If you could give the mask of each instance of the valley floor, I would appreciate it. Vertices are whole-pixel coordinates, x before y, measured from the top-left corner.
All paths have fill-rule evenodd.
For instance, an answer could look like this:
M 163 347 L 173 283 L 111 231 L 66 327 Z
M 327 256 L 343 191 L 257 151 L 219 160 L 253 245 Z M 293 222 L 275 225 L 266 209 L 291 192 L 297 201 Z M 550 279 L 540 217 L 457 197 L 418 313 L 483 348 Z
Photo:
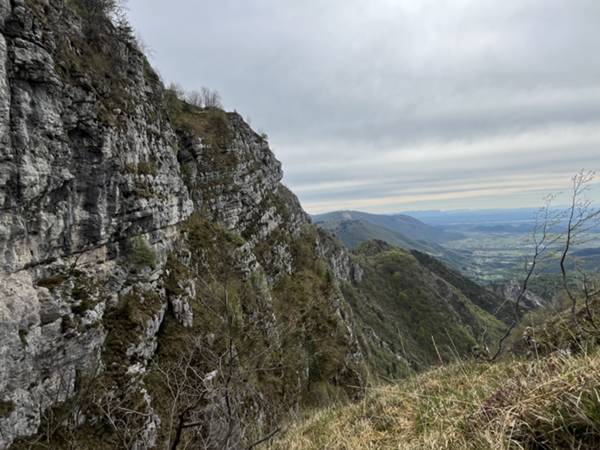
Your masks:
M 596 351 L 590 354 L 575 356 L 558 353 L 535 361 L 509 360 L 496 363 L 462 362 L 434 369 L 397 384 L 372 388 L 361 402 L 316 411 L 301 421 L 289 427 L 271 446 L 271 450 L 300 450 L 317 449 L 340 450 L 369 449 L 470 449 L 475 450 L 494 449 L 600 449 L 600 353 Z

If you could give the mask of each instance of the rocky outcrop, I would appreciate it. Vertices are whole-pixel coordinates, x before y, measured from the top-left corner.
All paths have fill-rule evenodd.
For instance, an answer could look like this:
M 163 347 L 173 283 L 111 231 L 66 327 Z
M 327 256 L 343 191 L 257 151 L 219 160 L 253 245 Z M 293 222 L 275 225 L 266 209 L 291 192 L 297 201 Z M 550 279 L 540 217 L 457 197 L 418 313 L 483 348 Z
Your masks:
M 318 229 L 318 238 L 317 251 L 329 264 L 333 273 L 337 279 L 347 282 L 358 283 L 362 280 L 363 271 L 359 264 L 352 259 L 349 253 L 333 236 L 321 229 Z
M 24 270 L 3 278 L 0 293 L 3 300 L 0 327 L 2 355 L 2 371 L 0 375 L 0 390 L 4 402 L 12 405 L 0 421 L 4 446 L 16 436 L 27 436 L 35 433 L 42 422 L 40 412 L 74 395 L 77 373 L 92 372 L 98 366 L 101 348 L 106 333 L 100 327 L 90 327 L 84 332 L 86 319 L 82 317 L 76 318 L 70 305 L 71 301 L 60 294 L 54 295 L 47 289 L 36 287 L 32 273 Z M 91 324 L 98 321 L 91 317 L 101 311 L 90 311 L 87 321 Z
M 70 64 L 78 64 L 87 57 L 80 48 L 85 42 L 80 23 L 74 15 L 68 15 L 61 2 L 55 2 L 32 2 L 41 11 L 17 2 L 5 22 L 3 36 L 7 55 L 0 79 L 5 79 L 7 92 L 2 98 L 10 101 L 8 116 L 2 113 L 7 107 L 0 108 L 0 126 L 5 129 L 2 156 L 0 196 L 3 212 L 0 227 L 0 243 L 3 271 L 13 272 L 58 258 L 104 247 L 108 248 L 131 235 L 154 232 L 178 223 L 191 214 L 193 206 L 181 177 L 175 150 L 177 139 L 160 115 L 153 99 L 161 95 L 162 86 L 145 69 L 143 55 L 119 41 L 113 41 L 122 61 L 97 62 L 98 65 L 113 64 L 124 73 L 115 74 L 124 85 L 122 94 L 110 92 L 110 82 L 91 80 L 86 72 L 74 73 Z M 128 110 L 118 108 L 105 98 L 109 95 L 123 95 L 120 101 L 129 105 Z M 60 76 L 59 71 L 69 71 L 67 75 Z M 45 14 L 43 21 L 37 14 Z M 76 60 L 66 62 L 59 58 Z
M 513 304 L 521 297 L 520 302 L 520 306 L 525 309 L 528 310 L 536 309 L 542 307 L 547 306 L 551 303 L 531 291 L 527 291 L 521 296 L 522 286 L 517 280 L 510 280 L 503 283 L 495 283 L 490 285 L 490 290 Z
M 319 242 L 295 196 L 281 184 L 282 170 L 266 142 L 235 113 L 194 107 L 171 97 L 125 30 L 115 28 L 105 16 L 89 18 L 74 0 L 0 0 L 0 299 L 0 448 L 31 444 L 30 437 L 44 431 L 51 442 L 56 432 L 85 448 L 85 436 L 128 448 L 152 448 L 172 438 L 173 418 L 165 416 L 162 377 L 179 367 L 172 358 L 191 338 L 202 343 L 196 370 L 211 387 L 205 396 L 213 402 L 193 412 L 207 424 L 202 432 L 218 443 L 221 435 L 229 433 L 229 447 L 236 448 L 249 436 L 242 423 L 258 423 L 265 427 L 306 399 L 313 386 L 360 385 L 360 351 L 335 280 L 323 273 L 317 247 Z M 222 358 L 214 362 L 211 355 L 226 351 L 234 365 L 240 386 L 230 387 L 234 369 L 225 377 Z M 350 277 L 346 257 L 329 257 L 336 275 Z M 320 333 L 333 340 L 326 352 L 308 341 Z M 259 358 L 277 379 L 248 370 Z M 243 341 L 254 342 L 255 359 L 245 356 Z M 303 313 L 308 315 L 291 338 L 288 330 Z M 137 407 L 137 422 L 117 413 Z M 226 417 L 217 406 L 227 404 L 230 410 Z M 97 435 L 109 429 L 112 437 Z M 236 400 L 239 410 L 231 411 Z

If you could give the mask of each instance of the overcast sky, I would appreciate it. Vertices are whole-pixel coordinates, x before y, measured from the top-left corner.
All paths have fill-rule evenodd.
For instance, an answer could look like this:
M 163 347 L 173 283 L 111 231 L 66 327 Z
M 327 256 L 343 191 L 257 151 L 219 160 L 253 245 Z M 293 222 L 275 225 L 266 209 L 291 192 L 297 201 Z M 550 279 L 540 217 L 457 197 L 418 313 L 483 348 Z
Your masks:
M 167 82 L 176 81 L 189 91 L 205 86 L 219 90 L 227 108 L 250 118 L 253 127 L 268 133 L 272 149 L 283 164 L 286 184 L 299 196 L 306 211 L 313 213 L 339 209 L 357 209 L 376 212 L 394 212 L 404 210 L 536 206 L 545 192 L 565 189 L 571 174 L 581 168 L 600 169 L 600 0 L 129 0 L 130 20 L 152 51 L 151 60 Z M 594 192 L 600 202 L 600 188 Z

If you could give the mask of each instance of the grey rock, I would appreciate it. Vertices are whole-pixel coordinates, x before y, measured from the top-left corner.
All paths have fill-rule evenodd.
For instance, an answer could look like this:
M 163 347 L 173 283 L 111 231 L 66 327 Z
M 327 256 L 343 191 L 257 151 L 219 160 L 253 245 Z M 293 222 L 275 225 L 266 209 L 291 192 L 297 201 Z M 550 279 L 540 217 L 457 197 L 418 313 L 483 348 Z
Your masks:
M 7 44 L 6 40 L 2 34 L 0 34 L 0 160 L 4 161 L 8 156 L 8 151 L 10 144 L 10 103 L 11 95 L 8 83 L 7 70 L 8 55 L 7 52 Z M 4 173 L 0 172 L 0 183 L 4 183 L 6 182 L 2 177 Z M 0 198 L 0 204 L 4 203 L 4 199 Z
M 331 234 L 324 230 L 318 229 L 317 251 L 320 256 L 327 261 L 336 279 L 347 282 L 360 283 L 364 273 L 360 265 L 354 262 L 346 249 L 337 242 Z
M 10 0 L 0 0 L 0 30 L 2 30 L 6 19 L 10 13 L 11 9 Z
M 510 280 L 506 282 L 493 284 L 489 287 L 492 291 L 511 302 L 515 303 L 521 294 L 522 288 L 521 284 L 515 280 Z M 534 309 L 549 305 L 551 303 L 543 298 L 528 290 L 521 298 L 521 307 L 528 309 Z
M 171 296 L 169 299 L 176 319 L 185 327 L 191 327 L 193 324 L 193 312 L 190 303 L 195 300 L 196 292 L 195 284 L 193 280 L 185 279 L 178 282 L 178 289 L 182 294 Z
M 50 310 L 58 311 L 60 306 L 46 289 L 36 289 L 31 272 L 22 271 L 3 278 L 0 284 L 0 297 L 3 301 L 0 305 L 0 390 L 2 401 L 14 403 L 14 410 L 6 417 L 0 418 L 0 448 L 4 447 L 16 437 L 34 434 L 41 423 L 43 411 L 57 402 L 63 401 L 74 393 L 75 372 L 87 372 L 96 367 L 103 338 L 101 330 L 92 330 L 87 333 L 74 336 L 66 336 L 63 331 L 63 317 L 43 312 Z

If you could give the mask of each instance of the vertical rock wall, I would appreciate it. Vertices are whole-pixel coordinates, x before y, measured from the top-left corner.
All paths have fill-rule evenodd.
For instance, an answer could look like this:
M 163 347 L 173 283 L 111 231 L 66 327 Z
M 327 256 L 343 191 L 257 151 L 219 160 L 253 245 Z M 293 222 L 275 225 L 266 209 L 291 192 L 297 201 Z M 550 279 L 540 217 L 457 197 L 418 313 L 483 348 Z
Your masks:
M 245 419 L 267 424 L 275 418 L 276 395 L 285 396 L 285 408 L 296 408 L 318 375 L 324 384 L 339 382 L 341 372 L 360 363 L 353 331 L 342 315 L 339 291 L 320 265 L 315 236 L 295 196 L 281 184 L 282 170 L 266 142 L 235 113 L 185 107 L 183 119 L 169 110 L 161 82 L 132 42 L 104 18 L 94 30 L 62 0 L 0 0 L 0 448 L 23 444 L 45 428 L 60 408 L 69 412 L 57 426 L 93 427 L 85 432 L 91 437 L 104 418 L 102 411 L 75 407 L 85 383 L 101 386 L 85 399 L 99 405 L 106 399 L 142 399 L 144 420 L 130 448 L 151 448 L 166 439 L 159 403 L 147 379 L 155 364 L 168 364 L 168 358 L 156 353 L 182 334 L 204 339 L 207 353 L 225 338 L 212 332 L 198 308 L 215 298 L 206 288 L 213 278 L 238 286 L 239 319 L 253 334 L 269 336 L 264 351 L 271 359 L 284 354 L 294 362 L 294 370 L 281 369 L 280 381 L 292 386 L 288 392 L 272 393 L 273 381 L 247 381 L 236 392 L 253 392 Z M 309 382 L 311 351 L 305 349 L 302 334 L 319 330 L 332 338 L 336 359 Z M 286 314 L 307 303 L 321 307 L 319 319 L 330 317 L 325 324 L 306 322 L 290 348 L 280 332 L 293 317 Z M 312 292 L 299 281 L 316 279 Z M 282 282 L 294 288 L 293 294 L 277 288 Z M 212 415 L 208 422 L 222 423 L 223 419 Z M 219 367 L 198 368 L 212 374 Z M 296 304 L 282 307 L 292 297 Z M 235 425 L 242 440 L 242 425 Z M 230 265 L 217 270 L 225 259 Z

